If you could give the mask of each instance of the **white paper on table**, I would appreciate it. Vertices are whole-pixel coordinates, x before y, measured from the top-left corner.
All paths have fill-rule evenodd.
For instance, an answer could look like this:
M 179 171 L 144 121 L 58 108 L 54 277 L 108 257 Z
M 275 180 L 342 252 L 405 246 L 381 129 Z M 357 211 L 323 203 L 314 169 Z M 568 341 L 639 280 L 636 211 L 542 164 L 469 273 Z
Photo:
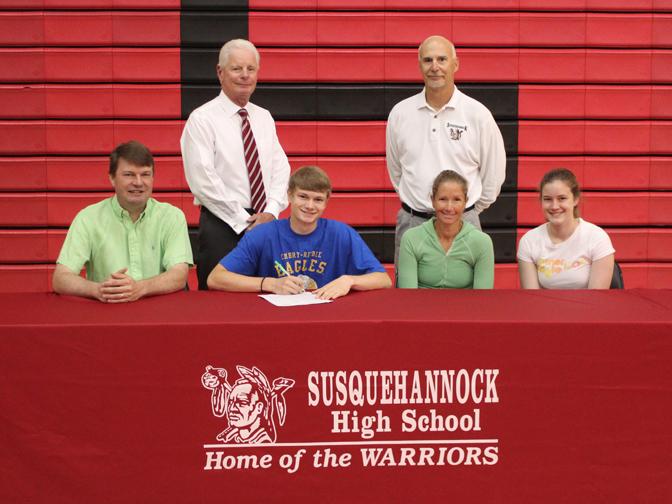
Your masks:
M 328 303 L 332 302 L 332 300 L 317 299 L 312 292 L 302 292 L 304 293 L 293 295 L 282 295 L 274 294 L 258 295 L 262 298 L 274 305 L 284 307 Z

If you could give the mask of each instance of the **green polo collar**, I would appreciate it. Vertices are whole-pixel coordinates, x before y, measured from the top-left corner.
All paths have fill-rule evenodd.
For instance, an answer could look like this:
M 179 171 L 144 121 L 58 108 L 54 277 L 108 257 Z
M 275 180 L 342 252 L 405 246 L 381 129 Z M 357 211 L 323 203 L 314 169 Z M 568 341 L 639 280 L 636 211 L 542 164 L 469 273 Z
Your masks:
M 120 221 L 123 222 L 125 218 L 131 220 L 129 212 L 122 207 L 119 203 L 116 195 L 111 198 L 111 204 L 114 215 L 119 218 Z M 150 216 L 156 204 L 156 201 L 150 197 L 147 202 L 145 208 L 141 214 L 136 222 L 140 222 L 146 216 L 144 215 Z

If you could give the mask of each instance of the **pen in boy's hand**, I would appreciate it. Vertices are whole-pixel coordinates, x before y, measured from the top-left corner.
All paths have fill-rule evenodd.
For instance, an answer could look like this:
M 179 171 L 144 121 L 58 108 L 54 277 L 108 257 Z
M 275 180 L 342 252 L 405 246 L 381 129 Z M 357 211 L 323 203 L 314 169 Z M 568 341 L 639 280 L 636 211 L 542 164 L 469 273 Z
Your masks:
M 280 270 L 285 276 L 290 276 L 289 274 L 281 264 L 276 260 L 275 263 L 276 268 Z

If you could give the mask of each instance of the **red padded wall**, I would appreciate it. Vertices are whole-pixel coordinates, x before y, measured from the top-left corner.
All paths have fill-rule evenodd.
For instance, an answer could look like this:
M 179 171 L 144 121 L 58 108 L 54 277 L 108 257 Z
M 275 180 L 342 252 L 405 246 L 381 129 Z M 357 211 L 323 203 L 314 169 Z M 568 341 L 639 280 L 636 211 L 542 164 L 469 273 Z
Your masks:
M 459 83 L 518 84 L 518 148 L 508 156 L 517 163 L 517 225 L 508 231 L 518 234 L 541 220 L 535 188 L 541 175 L 552 166 L 567 166 L 576 172 L 584 189 L 582 207 L 585 217 L 607 227 L 612 237 L 629 287 L 672 286 L 672 0 L 416 0 L 249 0 L 249 38 L 259 46 L 263 60 L 261 80 L 266 83 L 302 83 L 418 84 L 416 45 L 430 33 L 440 33 L 456 41 L 460 58 Z M 49 274 L 68 223 L 79 208 L 109 194 L 105 156 L 119 142 L 138 137 L 157 154 L 156 196 L 182 207 L 193 227 L 198 217 L 182 171 L 178 145 L 182 127 L 180 40 L 180 0 L 0 0 L 0 173 L 0 284 L 4 290 L 43 290 L 49 287 Z M 293 168 L 312 162 L 329 170 L 336 192 L 328 214 L 355 225 L 392 227 L 398 203 L 387 176 L 384 159 L 385 121 L 280 121 L 277 129 Z M 497 267 L 496 287 L 516 287 L 518 280 L 514 263 Z M 202 2 L 201 10 L 215 16 L 217 6 Z

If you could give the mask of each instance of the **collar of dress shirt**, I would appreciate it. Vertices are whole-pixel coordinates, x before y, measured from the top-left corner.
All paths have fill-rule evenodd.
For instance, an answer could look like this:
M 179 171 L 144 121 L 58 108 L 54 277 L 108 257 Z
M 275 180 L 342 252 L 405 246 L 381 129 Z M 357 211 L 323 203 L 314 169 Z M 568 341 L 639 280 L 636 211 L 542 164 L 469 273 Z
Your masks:
M 111 203 L 114 215 L 122 222 L 126 219 L 131 222 L 131 218 L 129 212 L 122 207 L 119 203 L 116 195 L 111 198 Z M 141 213 L 139 217 L 135 222 L 139 222 L 151 213 L 155 205 L 155 201 L 150 197 L 147 201 L 145 209 Z
M 221 105 L 224 110 L 229 117 L 236 116 L 241 107 L 230 100 L 226 94 L 221 90 L 218 98 Z M 244 108 L 251 114 L 253 110 L 248 106 L 252 103 L 248 102 Z

